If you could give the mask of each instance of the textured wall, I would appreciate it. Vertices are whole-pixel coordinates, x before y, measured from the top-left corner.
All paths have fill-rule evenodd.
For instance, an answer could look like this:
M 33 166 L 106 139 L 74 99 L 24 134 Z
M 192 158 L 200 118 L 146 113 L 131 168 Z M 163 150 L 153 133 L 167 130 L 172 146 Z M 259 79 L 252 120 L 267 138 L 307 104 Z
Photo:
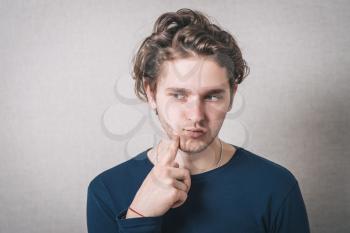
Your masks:
M 130 60 L 140 42 L 150 31 L 157 16 L 166 11 L 174 11 L 184 6 L 204 11 L 235 35 L 251 68 L 251 74 L 239 87 L 232 112 L 225 123 L 221 134 L 223 138 L 287 167 L 298 178 L 308 210 L 312 231 L 319 233 L 340 233 L 350 229 L 350 162 L 349 158 L 350 146 L 350 48 L 350 5 L 348 1 L 257 1 L 221 1 L 214 4 L 210 1 L 88 1 L 0 0 L 0 232 L 68 232 L 86 232 L 85 211 L 87 185 L 92 178 L 102 171 L 128 159 L 136 153 L 152 145 L 158 134 L 159 126 L 147 107 L 135 100 L 130 79 Z

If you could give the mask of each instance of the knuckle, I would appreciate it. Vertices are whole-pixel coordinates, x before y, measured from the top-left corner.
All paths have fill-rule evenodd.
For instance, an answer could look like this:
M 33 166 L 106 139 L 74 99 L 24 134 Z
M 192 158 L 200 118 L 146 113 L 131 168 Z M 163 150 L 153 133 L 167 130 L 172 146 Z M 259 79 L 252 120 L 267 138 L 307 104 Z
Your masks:
M 162 167 L 158 165 L 153 168 L 153 173 L 158 174 L 156 175 L 161 175 L 162 169 Z
M 169 186 L 173 186 L 173 182 L 174 184 L 173 180 L 169 179 L 165 179 L 164 183 Z
M 187 199 L 188 195 L 185 191 L 184 193 L 185 201 Z
M 170 185 L 174 187 L 176 187 L 177 182 L 175 181 L 177 180 L 171 179 L 170 181 Z
M 172 201 L 176 201 L 178 198 L 178 192 L 175 188 L 173 189 L 172 189 L 170 193 L 170 197 Z
M 169 176 L 169 172 L 167 168 L 166 167 L 162 167 L 159 172 L 160 176 L 164 177 L 168 177 Z
M 182 195 L 180 190 L 178 190 L 176 194 L 176 199 L 179 200 L 180 199 L 181 201 L 182 197 L 181 199 Z
M 187 199 L 187 193 L 183 191 L 179 193 L 179 198 L 184 201 L 185 200 Z
M 166 179 L 163 178 L 155 173 L 152 173 L 151 175 L 151 179 L 153 183 L 154 184 L 158 187 L 163 188 L 167 188 Z
M 168 177 L 170 177 L 171 171 L 169 167 L 166 167 L 164 170 L 164 175 Z
M 184 198 L 184 200 L 186 200 L 188 196 L 189 195 L 185 192 L 183 192 Z

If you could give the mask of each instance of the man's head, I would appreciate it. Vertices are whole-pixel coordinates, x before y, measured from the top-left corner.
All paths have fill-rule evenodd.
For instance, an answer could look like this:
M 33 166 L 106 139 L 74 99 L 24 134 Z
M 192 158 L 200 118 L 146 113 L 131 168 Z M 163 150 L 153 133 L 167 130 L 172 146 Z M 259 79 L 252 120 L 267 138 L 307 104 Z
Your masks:
M 217 136 L 227 112 L 231 109 L 234 95 L 238 84 L 242 82 L 248 73 L 249 69 L 242 57 L 241 52 L 234 39 L 230 34 L 211 22 L 200 12 L 187 9 L 181 9 L 176 12 L 165 13 L 158 18 L 154 26 L 152 34 L 144 40 L 134 58 L 133 78 L 135 79 L 135 93 L 141 100 L 148 101 L 152 108 L 157 109 L 159 119 L 168 136 L 174 133 L 181 134 L 181 149 L 190 152 L 198 152 L 204 149 Z M 188 134 L 188 129 L 201 129 L 207 133 L 199 137 L 194 134 Z

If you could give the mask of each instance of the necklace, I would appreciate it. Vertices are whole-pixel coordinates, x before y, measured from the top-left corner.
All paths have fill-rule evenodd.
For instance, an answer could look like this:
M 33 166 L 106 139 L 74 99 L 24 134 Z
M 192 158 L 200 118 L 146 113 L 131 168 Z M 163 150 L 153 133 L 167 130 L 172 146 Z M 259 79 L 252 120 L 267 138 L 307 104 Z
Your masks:
M 223 146 L 222 142 L 219 138 L 220 146 L 220 156 L 219 160 L 216 164 L 215 167 L 217 167 L 221 161 L 222 157 L 222 154 Z M 160 142 L 159 142 L 156 149 L 156 161 L 158 165 L 158 149 Z M 203 168 L 202 170 L 204 170 Z

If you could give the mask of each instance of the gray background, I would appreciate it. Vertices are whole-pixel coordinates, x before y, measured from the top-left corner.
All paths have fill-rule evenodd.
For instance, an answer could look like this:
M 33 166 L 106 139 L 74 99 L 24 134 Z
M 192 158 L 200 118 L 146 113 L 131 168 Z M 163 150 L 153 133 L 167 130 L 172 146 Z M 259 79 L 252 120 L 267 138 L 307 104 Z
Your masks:
M 150 31 L 157 16 L 166 11 L 175 11 L 183 6 L 204 11 L 226 29 L 234 34 L 251 69 L 251 73 L 239 87 L 239 93 L 234 107 L 236 111 L 225 124 L 222 135 L 225 139 L 282 165 L 292 171 L 299 181 L 308 211 L 312 232 L 350 232 L 350 187 L 349 180 L 350 122 L 350 61 L 349 50 L 350 6 L 349 1 L 214 1 L 87 1 L 28 1 L 0 0 L 0 146 L 1 159 L 0 168 L 0 232 L 86 232 L 86 191 L 89 181 L 99 173 L 130 158 L 136 153 L 152 145 L 157 127 L 152 125 L 153 120 L 146 105 L 135 101 L 129 73 L 131 68 L 130 60 L 140 42 Z

